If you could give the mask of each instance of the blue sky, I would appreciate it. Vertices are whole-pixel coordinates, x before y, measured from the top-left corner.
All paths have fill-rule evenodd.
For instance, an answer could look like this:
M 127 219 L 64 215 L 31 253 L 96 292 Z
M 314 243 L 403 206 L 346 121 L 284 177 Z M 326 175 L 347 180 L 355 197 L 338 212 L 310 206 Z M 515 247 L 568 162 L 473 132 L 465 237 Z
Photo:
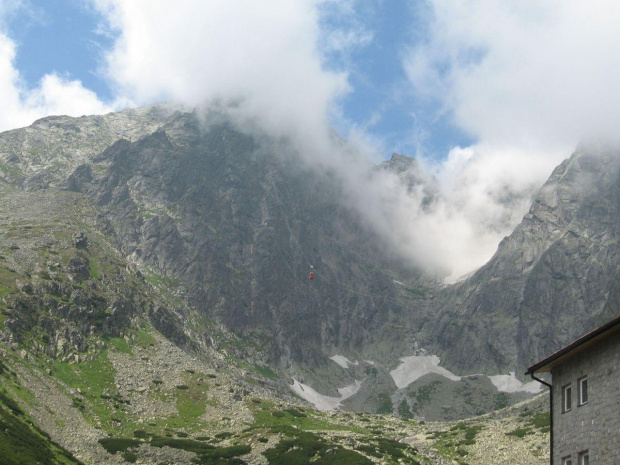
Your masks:
M 104 100 L 112 99 L 111 93 L 105 79 L 97 72 L 102 63 L 104 51 L 112 45 L 112 38 L 96 33 L 101 17 L 96 10 L 87 6 L 84 2 L 77 0 L 45 0 L 30 2 L 10 17 L 8 24 L 9 35 L 16 41 L 18 53 L 14 64 L 28 87 L 35 87 L 44 75 L 53 72 L 81 81 L 84 86 L 94 91 Z
M 530 207 L 532 196 L 559 162 L 568 157 L 581 140 L 596 137 L 620 143 L 620 34 L 620 4 L 615 0 L 327 0 L 15 0 L 0 0 L 0 131 L 28 125 L 36 119 L 51 114 L 81 115 L 96 114 L 163 101 L 176 101 L 188 107 L 223 106 L 243 130 L 259 130 L 291 141 L 308 162 L 337 171 L 347 186 L 349 199 L 364 199 L 356 208 L 403 255 L 449 270 L 454 278 L 483 264 Z M 368 173 L 349 163 L 332 141 L 331 126 L 374 163 L 398 152 L 419 158 L 426 177 L 435 179 L 442 194 L 434 210 L 421 210 L 417 191 L 404 191 L 398 180 L 382 178 L 370 183 Z
M 321 29 L 326 32 L 342 29 L 361 28 L 369 38 L 349 49 L 337 51 L 319 48 L 325 68 L 347 72 L 350 91 L 338 101 L 340 117 L 332 120 L 334 126 L 345 133 L 350 126 L 362 129 L 367 136 L 380 143 L 381 156 L 388 157 L 393 151 L 413 155 L 422 149 L 435 158 L 445 156 L 451 148 L 458 145 L 465 146 L 473 143 L 475 139 L 453 124 L 449 114 L 441 113 L 435 102 L 418 98 L 409 84 L 403 65 L 404 52 L 425 37 L 425 18 L 428 14 L 428 4 L 403 0 L 378 2 L 356 2 L 351 4 L 351 13 L 343 14 L 328 4 L 319 9 Z M 104 72 L 106 52 L 110 51 L 118 35 L 108 29 L 105 34 L 101 26 L 104 21 L 102 12 L 87 2 L 75 0 L 29 0 L 6 17 L 6 33 L 16 44 L 15 66 L 25 87 L 35 88 L 46 74 L 55 73 L 64 79 L 80 81 L 83 87 L 92 91 L 104 102 L 111 102 L 115 99 L 114 84 Z
M 414 155 L 418 149 L 424 148 L 436 156 L 446 155 L 453 146 L 471 144 L 473 139 L 451 123 L 449 115 L 443 114 L 433 101 L 427 101 L 416 94 L 409 84 L 403 62 L 407 50 L 425 40 L 427 33 L 425 21 L 430 13 L 428 5 L 421 1 L 394 0 L 379 2 L 359 2 L 355 4 L 355 20 L 360 22 L 365 32 L 372 37 L 361 46 L 349 51 L 344 57 L 341 53 L 326 53 L 327 65 L 349 70 L 349 81 L 355 90 L 341 102 L 345 116 L 369 132 L 381 138 L 389 150 Z M 323 23 L 327 29 L 347 26 L 338 15 L 324 14 Z
M 386 157 L 394 151 L 444 161 L 455 148 L 504 145 L 517 150 L 570 150 L 585 134 L 618 132 L 610 123 L 620 103 L 616 89 L 620 73 L 620 42 L 614 26 L 620 19 L 620 7 L 614 0 L 598 0 L 586 6 L 579 0 L 528 0 L 499 2 L 492 0 L 268 0 L 257 6 L 248 0 L 180 0 L 172 4 L 163 0 L 0 0 L 0 38 L 4 47 L 0 59 L 0 85 L 5 86 L 0 102 L 6 111 L 0 115 L 0 129 L 27 123 L 28 118 L 56 111 L 70 113 L 105 111 L 174 98 L 190 105 L 243 98 L 272 128 L 297 125 L 315 128 L 324 117 L 346 137 L 362 140 Z

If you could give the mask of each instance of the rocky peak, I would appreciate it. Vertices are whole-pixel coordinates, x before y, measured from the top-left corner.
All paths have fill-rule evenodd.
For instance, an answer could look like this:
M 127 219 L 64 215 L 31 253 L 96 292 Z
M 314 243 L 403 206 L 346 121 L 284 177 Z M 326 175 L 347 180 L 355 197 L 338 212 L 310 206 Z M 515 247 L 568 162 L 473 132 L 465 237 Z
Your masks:
M 415 158 L 404 155 L 397 153 L 393 153 L 390 160 L 383 162 L 382 164 L 385 168 L 397 173 L 401 173 L 407 171 L 411 169 L 418 169 L 418 163 Z
M 620 149 L 601 146 L 583 146 L 557 168 L 536 196 L 530 210 L 511 235 L 503 240 L 493 258 L 470 278 L 445 290 L 437 301 L 439 319 L 427 328 L 430 337 L 434 337 L 441 353 L 459 370 L 473 369 L 498 370 L 502 367 L 524 367 L 556 350 L 581 334 L 617 314 L 620 271 L 619 267 L 620 181 Z
M 135 141 L 153 132 L 163 125 L 178 109 L 174 106 L 155 105 L 147 108 L 132 109 L 101 116 L 84 116 L 77 118 L 65 116 L 51 116 L 36 121 L 29 127 L 0 133 L 0 178 L 30 190 L 42 189 L 61 185 L 66 179 L 67 174 L 72 172 L 76 167 L 86 162 L 120 139 Z

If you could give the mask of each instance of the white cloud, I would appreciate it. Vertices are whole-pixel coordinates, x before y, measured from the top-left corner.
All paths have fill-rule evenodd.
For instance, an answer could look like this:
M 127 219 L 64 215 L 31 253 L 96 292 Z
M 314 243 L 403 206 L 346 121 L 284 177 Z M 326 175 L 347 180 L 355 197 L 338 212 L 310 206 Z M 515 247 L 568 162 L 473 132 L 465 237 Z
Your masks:
M 246 128 L 252 125 L 273 135 L 293 140 L 306 157 L 329 169 L 343 180 L 346 200 L 387 243 L 414 263 L 448 273 L 453 278 L 483 264 L 494 251 L 499 240 L 508 233 L 526 209 L 528 196 L 546 175 L 532 169 L 522 170 L 523 159 L 514 145 L 497 143 L 501 138 L 491 138 L 478 146 L 453 152 L 444 166 L 431 166 L 444 188 L 431 207 L 423 205 L 426 194 L 422 186 L 408 191 L 393 174 L 369 172 L 370 166 L 342 152 L 329 136 L 329 117 L 343 117 L 335 103 L 348 89 L 345 74 L 326 70 L 320 53 L 341 53 L 347 69 L 354 69 L 355 63 L 347 63 L 348 50 L 368 43 L 371 33 L 353 16 L 355 0 L 340 2 L 313 0 L 249 2 L 242 0 L 186 0 L 176 6 L 161 0 L 93 0 L 116 36 L 115 44 L 107 57 L 107 73 L 121 96 L 141 104 L 164 99 L 180 101 L 189 106 L 219 104 L 226 106 Z M 438 0 L 437 15 L 430 42 L 413 54 L 410 63 L 426 63 L 424 68 L 410 68 L 411 80 L 434 95 L 446 95 L 445 106 L 458 101 L 458 91 L 463 85 L 457 76 L 470 70 L 472 51 L 488 50 L 493 32 L 476 31 L 472 38 L 465 20 L 474 20 L 474 29 L 484 25 L 484 8 L 478 7 L 479 17 L 468 12 L 465 3 L 457 5 L 456 12 Z M 361 128 L 351 127 L 350 135 L 368 154 L 380 144 Z M 320 12 L 338 17 L 339 28 L 327 33 L 321 29 Z M 528 158 L 547 174 L 554 164 L 540 163 L 536 157 Z M 449 72 L 445 77 L 436 71 L 436 67 L 448 63 Z M 480 135 L 486 135 L 487 123 L 480 121 Z M 454 107 L 455 114 L 463 105 Z
M 358 50 L 370 44 L 373 39 L 374 35 L 366 23 L 369 19 L 359 14 L 359 7 L 360 0 L 324 0 L 319 3 L 319 10 L 321 29 L 321 33 L 318 39 L 321 52 L 325 54 L 336 53 L 340 55 L 340 60 L 348 71 L 355 65 L 349 56 L 351 51 Z
M 614 1 L 600 0 L 586 3 L 579 0 L 500 2 L 489 0 L 429 0 L 432 14 L 427 42 L 419 45 L 408 55 L 405 63 L 408 74 L 417 91 L 438 98 L 453 112 L 455 123 L 487 143 L 551 149 L 573 147 L 585 136 L 618 132 L 618 117 L 620 113 L 620 92 L 616 89 L 620 78 L 620 40 L 616 27 L 620 19 L 620 5 Z
M 25 8 L 24 1 L 22 0 L 0 0 L 0 27 L 4 28 L 7 18 L 14 14 L 19 10 Z
M 614 1 L 601 0 L 586 3 L 579 0 L 500 2 L 493 0 L 429 0 L 428 37 L 411 49 L 404 62 L 408 76 L 417 95 L 435 103 L 440 113 L 451 115 L 455 124 L 478 140 L 474 146 L 455 149 L 434 169 L 443 186 L 445 208 L 437 210 L 431 219 L 446 228 L 437 236 L 440 242 L 458 241 L 453 251 L 452 270 L 465 270 L 488 259 L 502 235 L 508 234 L 528 208 L 530 196 L 546 179 L 555 165 L 568 156 L 580 140 L 594 136 L 618 139 L 620 134 L 620 93 L 616 84 L 620 81 L 620 40 L 616 26 L 620 20 L 620 6 Z
M 417 97 L 432 100 L 443 114 L 451 114 L 455 123 L 479 141 L 473 147 L 454 148 L 442 163 L 423 161 L 425 182 L 408 190 L 397 175 L 372 171 L 370 165 L 348 155 L 330 137 L 330 119 L 346 120 L 337 105 L 339 98 L 350 91 L 346 72 L 356 72 L 352 58 L 373 36 L 365 20 L 354 17 L 358 0 L 309 0 L 252 2 L 245 0 L 183 0 L 174 4 L 161 0 L 90 0 L 103 15 L 114 45 L 107 55 L 104 70 L 112 84 L 118 102 L 148 103 L 170 99 L 190 105 L 224 105 L 245 128 L 256 128 L 295 141 L 299 150 L 343 179 L 346 201 L 397 251 L 417 264 L 446 271 L 453 278 L 483 264 L 528 208 L 530 196 L 584 135 L 618 133 L 620 94 L 615 88 L 620 79 L 620 42 L 614 28 L 620 21 L 620 8 L 611 1 L 600 0 L 586 4 L 579 0 L 500 2 L 493 0 L 429 0 L 428 37 L 409 52 L 404 64 Z M 0 130 L 26 124 L 43 115 L 101 113 L 111 109 L 81 84 L 54 74 L 46 75 L 34 89 L 25 88 L 14 65 L 16 46 L 7 34 L 0 36 Z M 341 124 L 350 129 L 350 138 L 367 153 L 375 152 L 382 142 L 367 132 L 380 116 L 380 112 L 365 125 Z M 324 53 L 341 53 L 344 72 L 326 70 Z M 326 30 L 321 15 L 329 12 L 337 16 L 337 29 Z M 19 1 L 0 3 L 0 20 L 20 5 Z M 423 183 L 438 189 L 431 205 Z
M 0 106 L 2 110 L 0 114 L 0 131 L 28 125 L 38 118 L 52 114 L 63 114 L 74 116 L 109 112 L 111 108 L 100 101 L 92 91 L 85 89 L 79 81 L 65 79 L 55 74 L 49 74 L 44 76 L 37 87 L 29 89 L 21 82 L 19 74 L 14 65 L 16 50 L 15 44 L 7 35 L 0 33 Z
M 24 92 L 25 96 L 24 103 L 26 107 L 38 113 L 45 114 L 79 116 L 87 114 L 101 114 L 112 111 L 112 107 L 107 105 L 99 100 L 98 96 L 92 91 L 83 87 L 81 81 L 64 79 L 56 74 L 47 74 L 41 80 L 38 87 L 29 91 Z
M 14 116 L 15 110 L 20 107 L 19 94 L 16 90 L 18 79 L 18 74 L 13 66 L 13 62 L 15 55 L 15 50 L 14 43 L 5 36 L 0 34 L 0 106 L 4 109 L 0 113 L 0 128 L 12 128 L 11 121 L 14 118 L 20 121 L 22 118 Z M 21 125 L 19 121 L 17 125 Z
M 97 6 L 118 34 L 115 45 L 107 58 L 109 76 L 117 85 L 120 93 L 142 104 L 166 98 L 192 105 L 226 104 L 245 124 L 251 123 L 275 135 L 288 136 L 306 145 L 327 140 L 329 107 L 337 97 L 348 90 L 346 75 L 325 71 L 317 45 L 320 31 L 316 9 L 320 1 L 314 0 L 248 2 L 244 0 L 184 0 L 181 4 L 160 0 L 94 0 Z

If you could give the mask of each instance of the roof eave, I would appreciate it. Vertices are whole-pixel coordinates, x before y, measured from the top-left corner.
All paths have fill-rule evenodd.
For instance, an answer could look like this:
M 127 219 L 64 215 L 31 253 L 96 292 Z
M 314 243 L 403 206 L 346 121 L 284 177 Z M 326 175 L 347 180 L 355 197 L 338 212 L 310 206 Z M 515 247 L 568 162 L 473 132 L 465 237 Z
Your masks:
M 606 338 L 620 330 L 620 315 L 610 321 L 598 327 L 557 351 L 548 357 L 529 367 L 525 374 L 528 375 L 547 372 L 560 363 L 570 358 L 580 351 L 601 340 Z

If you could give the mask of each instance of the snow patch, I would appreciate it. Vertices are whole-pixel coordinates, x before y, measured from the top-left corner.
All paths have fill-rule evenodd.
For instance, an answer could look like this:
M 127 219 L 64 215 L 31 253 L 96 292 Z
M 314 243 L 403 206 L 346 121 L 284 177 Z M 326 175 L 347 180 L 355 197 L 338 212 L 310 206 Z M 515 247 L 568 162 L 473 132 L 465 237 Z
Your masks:
M 433 355 L 431 356 L 412 356 L 400 358 L 401 364 L 395 369 L 389 372 L 398 388 L 403 388 L 425 375 L 431 373 L 436 373 L 454 381 L 459 381 L 462 377 L 455 375 L 443 367 L 439 367 L 440 360 L 438 356 Z
M 362 381 L 356 380 L 353 384 L 337 389 L 341 397 L 333 397 L 320 394 L 309 386 L 299 382 L 293 378 L 294 384 L 290 386 L 293 391 L 305 400 L 314 405 L 318 410 L 325 411 L 335 410 L 340 407 L 340 402 L 354 395 L 361 388 Z
M 331 357 L 328 358 L 330 359 L 342 367 L 346 369 L 348 369 L 350 365 L 357 366 L 359 362 L 352 362 L 348 359 L 345 357 L 341 355 L 335 355 Z
M 352 384 L 338 389 L 338 391 L 341 395 L 341 399 L 339 400 L 344 400 L 350 397 L 351 397 L 358 392 L 361 386 L 362 382 L 362 381 L 357 380 Z
M 537 381 L 532 381 L 524 384 L 515 377 L 515 372 L 510 372 L 509 375 L 500 375 L 488 376 L 495 387 L 501 392 L 513 393 L 520 392 L 525 392 L 534 394 L 541 391 L 541 386 Z

